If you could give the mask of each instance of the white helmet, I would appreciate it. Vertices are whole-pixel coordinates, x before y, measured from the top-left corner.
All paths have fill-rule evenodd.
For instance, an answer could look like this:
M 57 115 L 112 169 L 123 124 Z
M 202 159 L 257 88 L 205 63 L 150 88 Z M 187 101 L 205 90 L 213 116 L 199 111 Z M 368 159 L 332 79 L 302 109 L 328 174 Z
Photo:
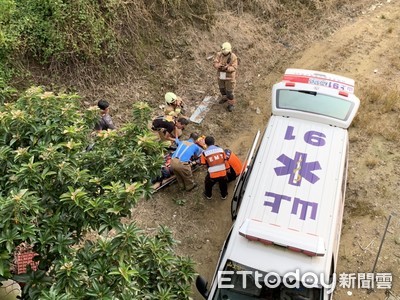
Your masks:
M 167 92 L 165 95 L 165 101 L 167 105 L 174 103 L 177 99 L 177 95 L 171 92 Z
M 228 42 L 224 42 L 221 47 L 221 51 L 225 54 L 229 53 L 230 51 L 231 53 L 232 48 L 230 43 Z

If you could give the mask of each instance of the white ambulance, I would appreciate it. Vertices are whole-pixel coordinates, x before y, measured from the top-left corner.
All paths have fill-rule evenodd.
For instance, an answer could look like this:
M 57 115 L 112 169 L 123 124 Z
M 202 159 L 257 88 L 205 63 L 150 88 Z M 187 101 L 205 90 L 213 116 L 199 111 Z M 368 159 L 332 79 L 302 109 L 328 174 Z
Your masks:
M 221 252 L 216 272 L 209 290 L 205 280 L 199 276 L 196 282 L 199 292 L 207 299 L 217 300 L 240 299 L 302 300 L 331 299 L 336 280 L 335 276 L 341 230 L 345 196 L 349 142 L 347 131 L 359 107 L 359 100 L 354 94 L 354 80 L 329 73 L 299 69 L 287 69 L 282 81 L 274 85 L 272 92 L 272 114 L 260 143 L 257 135 L 248 156 L 248 165 L 236 185 L 232 205 L 232 216 L 235 221 Z

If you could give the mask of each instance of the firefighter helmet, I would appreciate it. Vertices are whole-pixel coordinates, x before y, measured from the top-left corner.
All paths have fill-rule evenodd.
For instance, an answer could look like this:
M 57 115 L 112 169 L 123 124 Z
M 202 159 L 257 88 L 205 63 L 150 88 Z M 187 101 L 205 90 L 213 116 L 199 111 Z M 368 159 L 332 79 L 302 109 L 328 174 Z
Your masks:
M 177 99 L 177 95 L 171 92 L 167 92 L 165 95 L 165 101 L 167 105 L 174 103 Z
M 221 47 L 221 51 L 225 54 L 229 54 L 227 53 L 231 52 L 232 48 L 230 43 L 228 42 L 224 42 Z

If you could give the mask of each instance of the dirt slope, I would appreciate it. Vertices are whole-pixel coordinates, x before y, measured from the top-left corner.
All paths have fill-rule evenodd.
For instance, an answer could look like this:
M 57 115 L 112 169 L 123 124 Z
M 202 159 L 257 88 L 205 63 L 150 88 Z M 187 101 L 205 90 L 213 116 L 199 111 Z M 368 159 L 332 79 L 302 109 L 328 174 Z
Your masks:
M 399 220 L 400 205 L 398 200 L 399 188 L 396 166 L 399 160 L 398 136 L 391 138 L 387 136 L 388 131 L 398 130 L 398 97 L 394 101 L 387 110 L 382 111 L 370 97 L 369 91 L 374 88 L 379 94 L 392 90 L 398 96 L 399 58 L 398 50 L 400 29 L 399 25 L 400 7 L 398 1 L 392 1 L 370 12 L 352 24 L 341 29 L 331 37 L 310 47 L 293 66 L 337 72 L 356 79 L 358 93 L 361 100 L 361 107 L 358 118 L 350 132 L 351 145 L 350 150 L 349 176 L 344 225 L 342 233 L 338 271 L 348 273 L 371 272 L 383 233 L 388 215 L 393 215 L 387 236 L 375 272 L 391 272 L 393 276 L 393 292 L 398 295 L 400 291 L 399 281 L 400 273 L 399 264 L 400 250 L 399 239 L 400 235 Z M 335 299 L 385 299 L 382 289 L 368 295 L 365 288 L 353 290 L 338 287 Z M 387 93 L 385 101 L 389 101 L 390 97 Z M 353 293 L 349 297 L 348 291 Z
M 310 44 L 288 38 L 288 43 L 276 40 L 271 27 L 265 26 L 263 34 L 251 18 L 245 15 L 239 20 L 228 14 L 222 15 L 211 33 L 187 32 L 193 43 L 200 45 L 193 54 L 199 70 L 196 78 L 176 92 L 188 98 L 189 108 L 193 110 L 205 94 L 217 94 L 214 74 L 207 58 L 221 41 L 221 37 L 230 40 L 241 56 L 240 74 L 237 94 L 239 102 L 237 110 L 230 114 L 220 105 L 215 106 L 202 125 L 189 129 L 216 136 L 218 144 L 232 149 L 244 158 L 256 130 L 264 127 L 270 114 L 270 87 L 279 80 L 284 70 L 289 67 L 305 68 L 331 72 L 354 78 L 356 82 L 356 93 L 361 99 L 360 111 L 350 131 L 350 158 L 346 205 L 338 266 L 338 273 L 371 273 L 388 215 L 393 214 L 391 222 L 375 272 L 391 272 L 393 276 L 393 294 L 400 295 L 400 204 L 398 197 L 400 191 L 397 165 L 400 161 L 399 142 L 399 98 L 400 56 L 398 51 L 400 42 L 400 2 L 391 0 L 381 4 L 365 6 L 362 17 L 342 19 L 347 24 L 326 38 L 313 42 L 317 35 L 310 34 Z M 171 227 L 180 243 L 178 250 L 181 254 L 190 255 L 197 263 L 196 270 L 211 281 L 220 248 L 231 225 L 230 216 L 230 200 L 220 201 L 215 190 L 213 201 L 207 202 L 201 197 L 202 187 L 188 193 L 181 193 L 176 186 L 171 186 L 148 201 L 141 203 L 134 211 L 134 218 L 151 233 L 158 224 L 166 224 Z M 334 299 L 385 299 L 384 290 L 377 290 L 368 295 L 367 289 L 353 289 L 337 287 Z M 168 68 L 179 68 L 180 59 L 169 61 Z M 204 171 L 198 171 L 195 176 L 198 182 L 203 183 Z M 193 299 L 202 299 L 195 290 Z M 230 25 L 226 27 L 227 18 Z M 297 39 L 305 39 L 304 35 Z

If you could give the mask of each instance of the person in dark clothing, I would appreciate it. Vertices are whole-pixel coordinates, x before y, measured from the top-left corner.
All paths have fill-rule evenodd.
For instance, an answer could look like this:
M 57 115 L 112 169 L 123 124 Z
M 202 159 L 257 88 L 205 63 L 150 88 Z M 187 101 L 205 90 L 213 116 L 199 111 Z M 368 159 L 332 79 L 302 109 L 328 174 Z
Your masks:
M 97 123 L 95 124 L 94 129 L 90 137 L 89 144 L 86 148 L 86 151 L 92 151 L 95 145 L 95 139 L 96 137 L 101 131 L 114 130 L 116 129 L 115 125 L 114 125 L 111 117 L 109 114 L 109 103 L 105 100 L 99 100 L 97 104 L 97 105 L 100 110 L 100 117 Z
M 111 117 L 109 114 L 109 103 L 105 100 L 99 100 L 98 102 L 98 106 L 100 109 L 100 115 L 101 115 L 100 119 L 96 124 L 94 129 L 97 131 L 108 130 L 108 129 L 112 130 L 116 129 L 115 125 L 114 125 Z
M 168 117 L 163 117 L 158 117 L 152 121 L 152 129 L 156 131 L 158 131 L 159 137 L 160 135 L 161 140 L 165 140 L 173 142 L 176 140 L 174 139 L 178 137 L 182 134 L 182 130 L 189 124 L 189 121 L 185 118 L 180 118 L 175 121 L 172 119 L 167 118 Z

